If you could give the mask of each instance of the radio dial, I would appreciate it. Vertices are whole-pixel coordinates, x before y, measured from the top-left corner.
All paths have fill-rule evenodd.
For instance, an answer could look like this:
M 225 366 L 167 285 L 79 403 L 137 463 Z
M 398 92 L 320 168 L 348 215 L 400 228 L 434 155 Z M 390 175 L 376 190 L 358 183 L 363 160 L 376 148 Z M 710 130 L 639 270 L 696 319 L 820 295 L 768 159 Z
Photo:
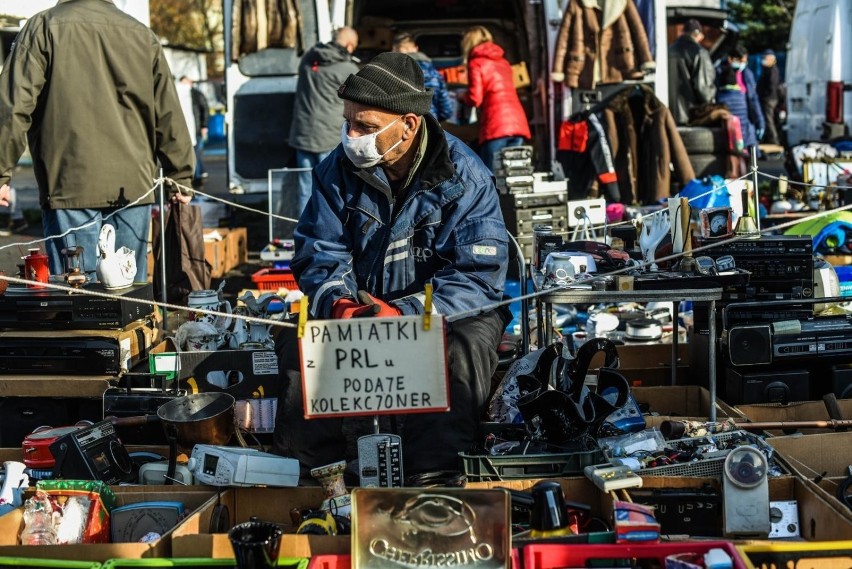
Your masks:
M 194 472 L 197 465 L 198 465 L 198 461 L 196 458 L 192 457 L 190 459 L 189 457 L 187 464 L 187 468 L 191 471 L 189 472 Z

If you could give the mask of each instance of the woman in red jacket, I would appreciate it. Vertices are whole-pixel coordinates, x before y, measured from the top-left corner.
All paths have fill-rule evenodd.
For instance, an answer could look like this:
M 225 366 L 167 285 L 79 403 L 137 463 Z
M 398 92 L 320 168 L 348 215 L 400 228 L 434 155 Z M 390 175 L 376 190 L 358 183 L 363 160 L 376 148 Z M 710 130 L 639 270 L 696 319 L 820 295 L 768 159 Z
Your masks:
M 505 147 L 522 145 L 531 136 L 527 118 L 521 104 L 514 85 L 511 66 L 504 57 L 504 50 L 494 42 L 491 34 L 484 26 L 474 26 L 464 34 L 461 45 L 464 58 L 468 65 L 468 89 L 462 101 L 477 108 L 480 128 L 479 133 L 479 154 L 487 166 L 494 172 L 497 165 L 493 155 Z

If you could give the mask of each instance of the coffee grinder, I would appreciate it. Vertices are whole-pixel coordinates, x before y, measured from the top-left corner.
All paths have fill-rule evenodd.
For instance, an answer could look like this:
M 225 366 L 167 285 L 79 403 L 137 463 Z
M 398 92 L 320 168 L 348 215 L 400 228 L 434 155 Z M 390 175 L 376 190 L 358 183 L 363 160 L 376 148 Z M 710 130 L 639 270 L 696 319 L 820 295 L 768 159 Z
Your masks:
M 82 262 L 84 247 L 80 246 L 74 246 L 61 249 L 65 259 L 65 268 L 66 270 L 64 279 L 68 285 L 74 288 L 81 288 L 87 281 L 87 277 L 82 268 Z

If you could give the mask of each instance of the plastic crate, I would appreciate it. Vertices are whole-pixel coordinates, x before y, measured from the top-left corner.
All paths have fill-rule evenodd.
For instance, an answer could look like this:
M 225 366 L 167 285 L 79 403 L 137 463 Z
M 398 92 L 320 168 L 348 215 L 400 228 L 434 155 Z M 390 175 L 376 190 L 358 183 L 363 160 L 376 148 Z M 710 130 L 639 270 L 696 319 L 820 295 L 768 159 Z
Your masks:
M 642 477 L 651 476 L 713 477 L 721 479 L 724 463 L 727 455 L 718 457 L 651 468 L 642 469 L 639 473 Z M 708 442 L 711 437 L 720 442 L 726 442 L 736 437 L 750 434 L 744 431 L 730 431 L 702 437 L 687 438 L 667 441 L 667 444 L 676 444 L 682 442 Z
M 187 558 L 176 558 L 172 559 L 160 558 L 142 558 L 138 559 L 112 559 L 99 566 L 103 569 L 120 569 L 126 567 L 160 567 L 164 568 L 171 567 L 205 567 L 209 569 L 218 568 L 232 568 L 236 566 L 235 559 Z M 282 557 L 277 560 L 277 567 L 288 569 L 307 569 L 310 561 L 306 558 L 294 558 Z
M 351 569 L 351 555 L 318 555 L 311 558 L 308 569 Z
M 281 288 L 285 288 L 292 291 L 298 289 L 297 282 L 291 269 L 263 268 L 254 273 L 251 278 L 259 290 L 268 291 L 276 291 Z
M 830 542 L 782 543 L 739 545 L 737 548 L 748 569 L 760 569 L 764 567 L 796 567 L 802 569 L 816 569 L 822 567 L 852 567 L 852 541 L 832 541 Z
M 749 569 L 732 543 L 721 541 L 688 541 L 682 542 L 643 544 L 583 545 L 530 545 L 523 550 L 524 569 L 552 569 L 556 567 L 633 567 L 632 559 L 643 559 L 655 561 L 665 567 L 665 558 L 670 555 L 689 553 L 703 554 L 714 548 L 722 549 L 732 558 L 734 569 Z
M 46 569 L 98 569 L 102 567 L 101 563 L 78 561 L 73 561 L 42 559 L 19 558 L 13 557 L 0 557 L 0 567 L 23 567 L 37 569 L 45 568 Z
M 594 450 L 569 453 L 555 453 L 520 455 L 493 456 L 489 455 L 474 455 L 459 453 L 463 463 L 464 472 L 469 480 L 474 482 L 485 481 L 498 481 L 516 479 L 559 477 L 570 475 L 582 475 L 585 466 L 597 464 L 602 461 L 603 455 L 599 448 Z

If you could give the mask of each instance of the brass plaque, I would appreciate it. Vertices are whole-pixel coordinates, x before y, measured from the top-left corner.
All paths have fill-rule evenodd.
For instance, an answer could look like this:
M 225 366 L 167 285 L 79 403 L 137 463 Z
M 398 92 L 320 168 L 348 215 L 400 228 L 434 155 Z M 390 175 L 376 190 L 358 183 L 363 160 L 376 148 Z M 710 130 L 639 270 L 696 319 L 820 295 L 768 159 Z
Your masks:
M 457 488 L 405 488 L 399 489 L 357 488 L 352 491 L 352 538 L 353 566 L 362 569 L 397 569 L 401 567 L 473 567 L 487 569 L 510 568 L 510 498 L 506 490 L 469 490 Z

